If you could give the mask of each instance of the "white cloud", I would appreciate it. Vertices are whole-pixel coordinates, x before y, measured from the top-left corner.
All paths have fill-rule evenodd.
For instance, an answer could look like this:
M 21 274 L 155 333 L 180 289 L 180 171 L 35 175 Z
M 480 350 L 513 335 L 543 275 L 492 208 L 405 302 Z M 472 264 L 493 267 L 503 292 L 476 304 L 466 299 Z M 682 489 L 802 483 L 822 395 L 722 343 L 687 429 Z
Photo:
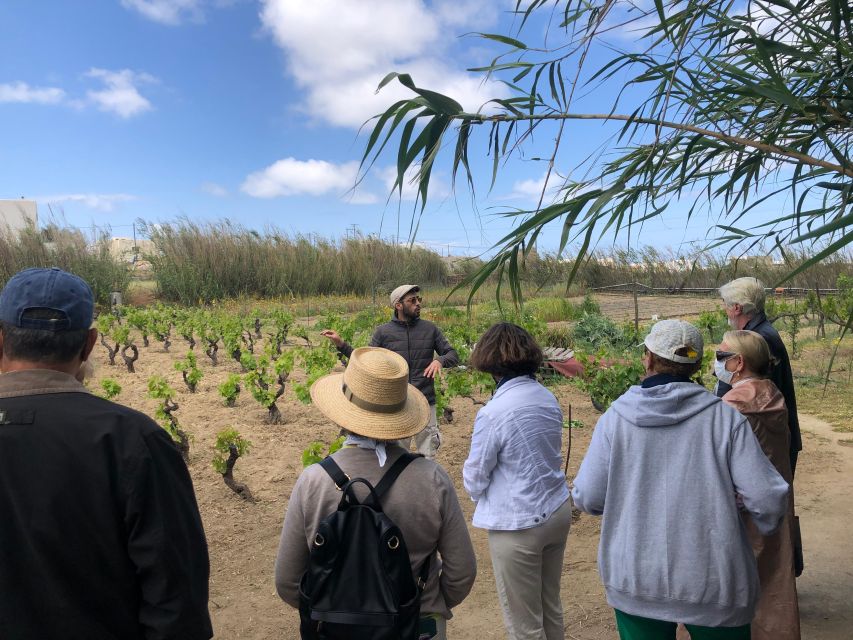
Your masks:
M 91 90 L 87 92 L 87 99 L 101 110 L 114 113 L 120 117 L 126 119 L 153 109 L 150 101 L 140 94 L 136 85 L 157 82 L 156 78 L 146 73 L 140 73 L 127 69 L 115 71 L 93 68 L 85 75 L 101 80 L 106 88 L 99 90 Z
M 200 189 L 204 192 L 215 197 L 221 198 L 228 196 L 228 190 L 224 187 L 216 183 L 210 182 L 205 182 L 200 185 Z
M 128 9 L 136 11 L 146 18 L 164 25 L 173 26 L 180 24 L 186 18 L 197 21 L 201 19 L 202 15 L 199 0 L 121 0 L 121 5 Z
M 53 87 L 32 87 L 22 81 L 9 84 L 0 84 L 0 103 L 22 103 L 55 104 L 62 102 L 65 97 L 65 93 L 62 89 Z
M 354 191 L 349 191 L 340 198 L 348 204 L 361 205 L 367 205 L 379 202 L 379 198 L 374 194 L 357 187 Z
M 69 194 L 38 196 L 33 199 L 39 202 L 43 202 L 47 204 L 58 204 L 66 202 L 75 202 L 80 203 L 89 208 L 98 211 L 106 213 L 112 212 L 117 204 L 124 202 L 135 200 L 136 196 L 122 193 L 114 194 L 97 194 L 93 193 L 85 194 L 80 193 L 76 194 Z
M 538 202 L 544 187 L 547 173 L 543 173 L 541 177 L 537 179 L 532 179 L 522 180 L 514 182 L 511 193 L 500 199 L 515 199 L 534 200 Z M 545 189 L 545 195 L 544 204 L 550 204 L 559 191 L 558 183 L 562 182 L 558 176 L 552 172 L 547 189 Z
M 310 2 L 295 2 L 291 0 L 263 0 L 262 23 L 285 53 L 288 71 L 306 95 L 302 108 L 317 118 L 339 126 L 358 127 L 396 100 L 414 95 L 394 82 L 375 96 L 379 81 L 391 70 L 409 73 L 417 84 L 454 97 L 468 110 L 476 110 L 490 97 L 507 93 L 503 86 L 492 82 L 482 85 L 480 77 L 465 72 L 450 51 L 455 41 L 448 33 L 455 34 L 466 28 L 479 27 L 492 23 L 496 17 L 494 7 L 485 0 L 439 0 L 428 5 L 421 0 L 365 0 L 358 2 L 343 2 L 332 0 L 314 0 Z
M 341 164 L 336 164 L 321 160 L 308 159 L 304 161 L 289 157 L 278 161 L 263 170 L 250 174 L 240 187 L 242 191 L 253 197 L 260 198 L 270 198 L 300 195 L 318 196 L 331 194 L 347 199 L 347 193 L 355 184 L 359 164 L 354 161 Z
M 417 175 L 418 167 L 411 167 L 405 174 L 400 196 L 403 201 L 414 201 L 418 199 Z M 398 196 L 398 190 L 391 191 L 394 187 L 395 182 L 397 178 L 397 168 L 392 166 L 376 169 L 375 172 L 382 181 L 386 190 L 394 197 Z M 450 194 L 450 190 L 447 184 L 433 173 L 430 180 L 429 189 L 429 199 L 445 198 Z

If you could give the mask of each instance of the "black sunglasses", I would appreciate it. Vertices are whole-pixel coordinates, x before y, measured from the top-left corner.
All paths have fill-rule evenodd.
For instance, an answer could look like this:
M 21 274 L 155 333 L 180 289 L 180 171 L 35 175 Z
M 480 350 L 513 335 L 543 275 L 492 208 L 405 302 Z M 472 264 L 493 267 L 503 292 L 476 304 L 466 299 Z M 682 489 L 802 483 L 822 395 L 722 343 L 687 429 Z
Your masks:
M 715 353 L 715 357 L 717 361 L 724 361 L 730 358 L 739 354 L 735 352 L 724 351 L 717 350 Z

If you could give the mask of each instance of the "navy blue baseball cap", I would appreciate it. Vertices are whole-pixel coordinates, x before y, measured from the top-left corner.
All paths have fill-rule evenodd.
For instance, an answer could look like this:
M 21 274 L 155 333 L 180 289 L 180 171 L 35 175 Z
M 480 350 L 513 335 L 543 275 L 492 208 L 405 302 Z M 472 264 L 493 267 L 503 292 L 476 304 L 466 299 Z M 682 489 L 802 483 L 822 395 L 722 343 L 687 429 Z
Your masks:
M 92 290 L 84 280 L 77 276 L 54 267 L 52 268 L 30 268 L 16 274 L 8 281 L 0 294 L 0 321 L 18 328 L 57 331 L 89 329 L 93 321 L 94 301 Z M 54 319 L 26 317 L 24 313 L 40 309 L 54 312 L 61 317 Z

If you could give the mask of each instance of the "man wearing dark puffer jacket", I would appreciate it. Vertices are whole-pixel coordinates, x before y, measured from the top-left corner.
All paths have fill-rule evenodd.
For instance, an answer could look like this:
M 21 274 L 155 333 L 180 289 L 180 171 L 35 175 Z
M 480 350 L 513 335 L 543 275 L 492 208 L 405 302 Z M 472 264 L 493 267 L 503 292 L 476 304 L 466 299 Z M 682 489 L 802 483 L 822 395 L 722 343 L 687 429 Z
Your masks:
M 390 302 L 395 314 L 390 321 L 377 327 L 368 346 L 386 348 L 397 353 L 407 360 L 409 367 L 409 382 L 426 396 L 430 407 L 430 420 L 425 429 L 415 436 L 416 451 L 433 460 L 441 442 L 440 434 L 437 422 L 434 378 L 442 368 L 456 366 L 459 360 L 456 352 L 436 325 L 420 318 L 422 300 L 419 285 L 403 284 L 394 289 L 390 295 Z M 349 357 L 354 347 L 346 343 L 334 330 L 326 330 L 321 334 L 330 340 L 342 354 Z M 409 442 L 401 441 L 401 445 L 408 449 Z

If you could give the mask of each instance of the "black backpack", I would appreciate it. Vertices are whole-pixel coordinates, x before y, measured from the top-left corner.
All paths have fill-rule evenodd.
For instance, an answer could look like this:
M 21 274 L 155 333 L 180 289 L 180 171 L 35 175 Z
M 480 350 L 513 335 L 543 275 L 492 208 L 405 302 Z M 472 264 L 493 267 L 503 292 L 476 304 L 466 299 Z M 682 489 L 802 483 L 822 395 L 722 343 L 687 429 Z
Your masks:
M 417 581 L 413 578 L 408 551 L 400 529 L 384 514 L 380 501 L 406 466 L 421 455 L 408 453 L 401 456 L 385 474 L 375 488 L 364 478 L 350 479 L 329 456 L 320 463 L 342 493 L 337 510 L 320 522 L 312 544 L 308 568 L 300 582 L 300 631 L 302 640 L 417 640 L 420 614 L 420 599 L 429 571 L 430 556 L 425 560 Z M 361 504 L 352 489 L 357 482 L 367 486 L 369 494 Z

